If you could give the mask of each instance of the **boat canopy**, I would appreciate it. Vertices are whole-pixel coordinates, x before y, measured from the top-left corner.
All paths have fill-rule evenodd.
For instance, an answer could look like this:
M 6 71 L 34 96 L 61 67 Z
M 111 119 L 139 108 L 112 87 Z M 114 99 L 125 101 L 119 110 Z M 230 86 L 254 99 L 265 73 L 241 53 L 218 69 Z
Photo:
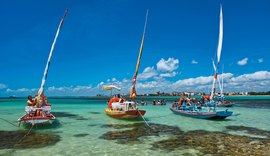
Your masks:
M 103 86 L 102 90 L 116 90 L 120 91 L 122 89 L 114 85 L 110 85 L 108 86 Z

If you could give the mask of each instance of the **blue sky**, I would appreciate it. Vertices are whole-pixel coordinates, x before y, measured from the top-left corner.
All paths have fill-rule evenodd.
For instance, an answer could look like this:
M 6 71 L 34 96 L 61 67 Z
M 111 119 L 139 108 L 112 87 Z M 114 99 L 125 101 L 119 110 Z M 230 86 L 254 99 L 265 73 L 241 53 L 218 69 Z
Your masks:
M 112 84 L 118 85 L 124 89 L 120 92 L 126 93 L 131 86 L 131 79 L 134 73 L 144 24 L 146 10 L 149 9 L 149 17 L 137 86 L 138 93 L 161 91 L 209 91 L 213 72 L 211 59 L 215 57 L 218 39 L 220 1 L 223 5 L 224 27 L 224 36 L 221 60 L 221 66 L 224 66 L 225 90 L 230 91 L 268 91 L 270 83 L 270 63 L 269 59 L 270 45 L 270 0 L 228 0 L 224 1 L 204 0 L 100 0 L 56 1 L 52 0 L 40 1 L 29 0 L 25 1 L 13 0 L 2 0 L 0 4 L 0 17 L 1 21 L 0 30 L 0 96 L 7 96 L 11 95 L 24 96 L 34 93 L 40 85 L 51 44 L 60 20 L 67 5 L 69 5 L 69 11 L 57 41 L 48 76 L 45 93 L 49 95 L 93 95 L 104 92 L 100 90 L 103 85 Z

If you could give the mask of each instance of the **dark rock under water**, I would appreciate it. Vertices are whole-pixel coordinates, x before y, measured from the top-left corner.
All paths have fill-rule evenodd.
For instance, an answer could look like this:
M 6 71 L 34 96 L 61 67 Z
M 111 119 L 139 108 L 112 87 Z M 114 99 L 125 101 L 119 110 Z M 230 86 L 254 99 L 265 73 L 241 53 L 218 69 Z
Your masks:
M 51 133 L 39 133 L 32 131 L 26 136 L 25 135 L 29 132 L 27 131 L 17 130 L 19 131 L 0 131 L 0 149 L 13 149 L 32 148 L 40 148 L 52 145 L 54 145 L 58 142 L 60 141 L 61 137 L 58 135 Z
M 113 128 L 117 130 L 113 131 L 110 131 L 100 136 L 101 139 L 110 140 L 114 140 L 120 144 L 132 144 L 141 143 L 143 138 L 150 136 L 168 135 L 169 139 L 159 141 L 150 143 L 152 144 L 151 150 L 160 150 L 166 152 L 170 152 L 175 150 L 194 149 L 199 151 L 198 155 L 204 155 L 208 154 L 213 155 L 251 155 L 263 155 L 267 156 L 270 155 L 270 138 L 269 133 L 270 132 L 250 127 L 238 126 L 227 126 L 226 128 L 229 130 L 243 130 L 247 131 L 251 134 L 258 134 L 268 136 L 267 138 L 257 138 L 246 136 L 242 136 L 229 134 L 224 132 L 212 132 L 201 130 L 199 130 L 184 132 L 177 127 L 159 124 L 150 124 L 151 130 L 147 125 L 143 123 L 133 123 L 135 124 L 121 125 L 104 125 L 101 127 L 108 128 Z M 122 130 L 126 128 L 130 129 Z
M 102 127 L 108 127 L 118 129 L 128 128 L 132 128 L 133 126 L 133 129 L 124 130 L 118 131 L 110 131 L 100 136 L 101 139 L 110 140 L 116 140 L 118 144 L 123 144 L 136 142 L 140 142 L 140 138 L 142 137 L 153 136 L 158 136 L 162 134 L 166 134 L 179 135 L 183 133 L 183 131 L 182 131 L 177 127 L 170 126 L 158 124 L 150 124 L 151 128 L 149 128 L 146 124 L 142 123 L 133 123 L 135 124 L 121 125 L 105 125 Z
M 69 113 L 65 112 L 52 112 L 52 113 L 56 118 L 60 117 L 59 118 L 65 117 L 77 120 L 88 120 L 88 119 L 76 114 Z
M 82 133 L 84 134 L 76 134 L 72 136 L 77 137 L 84 137 L 90 134 L 86 134 Z
M 52 114 L 56 117 L 64 117 L 75 118 L 79 116 L 79 115 L 74 114 L 65 112 L 52 112 Z
M 235 131 L 244 131 L 249 134 L 256 135 L 264 136 L 266 137 L 270 137 L 270 131 L 263 130 L 256 128 L 252 127 L 240 126 L 226 126 L 227 131 L 228 130 Z
M 102 114 L 99 112 L 90 112 L 88 113 L 95 114 Z
M 169 152 L 173 150 L 194 149 L 200 151 L 200 155 L 210 154 L 215 155 L 233 155 L 237 156 L 242 155 L 268 155 L 270 152 L 270 142 L 269 138 L 265 139 L 253 138 L 245 136 L 241 136 L 233 135 L 221 132 L 211 132 L 200 130 L 195 130 L 197 131 L 192 131 L 184 133 L 184 135 L 174 136 L 176 137 L 152 143 L 152 149 L 155 150 L 160 149 Z

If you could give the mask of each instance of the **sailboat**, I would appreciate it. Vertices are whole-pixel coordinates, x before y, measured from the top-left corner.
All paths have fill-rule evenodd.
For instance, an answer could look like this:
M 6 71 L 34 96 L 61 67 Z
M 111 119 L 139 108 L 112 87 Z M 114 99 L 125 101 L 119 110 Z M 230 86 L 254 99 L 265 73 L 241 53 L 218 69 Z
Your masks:
M 196 118 L 209 119 L 223 119 L 227 117 L 232 115 L 233 112 L 227 110 L 227 109 L 224 111 L 217 111 L 216 108 L 216 102 L 212 99 L 214 99 L 215 90 L 217 79 L 218 72 L 218 68 L 220 61 L 222 47 L 223 37 L 223 21 L 222 6 L 220 6 L 220 20 L 219 35 L 219 39 L 217 51 L 217 66 L 213 61 L 214 71 L 215 71 L 213 81 L 211 93 L 209 101 L 205 103 L 206 107 L 202 106 L 197 106 L 193 103 L 196 103 L 191 101 L 188 103 L 192 106 L 187 106 L 185 102 L 179 107 L 171 107 L 170 110 L 176 114 L 178 114 L 184 116 L 192 117 Z M 211 107 L 213 106 L 214 108 Z
M 51 112 L 50 114 L 51 106 L 52 105 L 48 104 L 46 96 L 44 94 L 44 88 L 47 77 L 49 67 L 51 59 L 58 36 L 62 26 L 64 22 L 65 17 L 68 11 L 68 7 L 65 11 L 63 16 L 58 27 L 55 37 L 52 44 L 47 62 L 44 72 L 40 88 L 39 89 L 37 94 L 36 95 L 35 99 L 31 99 L 33 98 L 31 96 L 27 97 L 31 104 L 25 107 L 26 114 L 17 120 L 20 122 L 22 122 L 26 124 L 30 124 L 35 125 L 35 124 L 52 123 L 50 122 L 56 119 L 54 115 Z
M 106 109 L 104 110 L 107 115 L 114 118 L 126 119 L 143 118 L 143 116 L 146 112 L 147 111 L 138 109 L 138 106 L 136 102 L 132 101 L 128 101 L 122 97 L 118 94 L 119 95 L 115 95 L 113 98 L 112 97 L 108 103 L 108 108 L 104 108 Z M 132 80 L 132 85 L 130 93 L 130 99 L 132 100 L 136 99 L 136 91 L 135 87 L 141 58 L 143 49 L 144 41 L 148 16 L 148 10 L 147 10 L 143 33 L 140 48 L 138 59 L 137 61 L 135 73 Z M 115 88 L 110 88 L 113 89 Z

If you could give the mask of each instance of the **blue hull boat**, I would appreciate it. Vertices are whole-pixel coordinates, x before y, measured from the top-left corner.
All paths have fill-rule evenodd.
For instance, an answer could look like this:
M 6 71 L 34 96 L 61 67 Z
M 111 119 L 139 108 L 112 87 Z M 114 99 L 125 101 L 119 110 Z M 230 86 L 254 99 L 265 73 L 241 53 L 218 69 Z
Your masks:
M 228 104 L 222 104 L 216 105 L 219 107 L 231 107 L 235 104 L 231 103 L 226 103 Z
M 204 119 L 225 119 L 226 117 L 231 116 L 233 112 L 227 110 L 223 111 L 204 112 L 198 111 L 181 110 L 180 108 L 180 110 L 172 108 L 170 108 L 171 111 L 176 114 L 188 117 L 190 117 Z
M 221 103 L 217 102 L 207 102 L 206 101 L 205 106 L 212 107 L 217 107 L 215 106 L 220 107 L 232 107 L 234 104 L 230 102 L 225 101 L 227 102 L 224 101 L 223 103 L 219 102 Z

